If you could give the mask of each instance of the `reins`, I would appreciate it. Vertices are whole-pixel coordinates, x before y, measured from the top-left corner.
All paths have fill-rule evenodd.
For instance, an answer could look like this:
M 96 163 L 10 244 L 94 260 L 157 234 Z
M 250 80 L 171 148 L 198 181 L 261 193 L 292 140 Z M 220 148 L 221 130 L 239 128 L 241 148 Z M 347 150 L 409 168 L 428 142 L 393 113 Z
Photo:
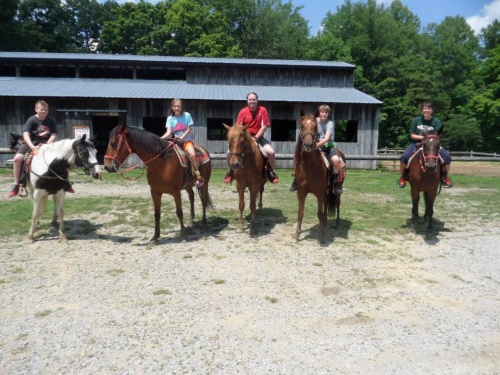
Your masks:
M 30 168 L 30 173 L 32 173 L 40 179 L 53 180 L 60 180 L 65 182 L 69 182 L 69 179 L 65 178 L 61 176 L 55 171 L 50 167 L 50 163 L 46 161 L 45 152 L 42 148 L 42 156 L 46 166 L 49 172 L 50 172 L 55 176 L 47 176 L 41 175 L 35 172 Z M 97 165 L 97 163 L 88 163 L 83 156 L 82 158 L 81 152 L 77 150 L 73 149 L 74 153 L 72 154 L 75 159 L 75 164 L 83 170 L 88 177 L 90 175 L 90 171 L 93 166 Z M 83 165 L 78 165 L 77 161 L 77 156 L 82 164 Z
M 125 143 L 128 153 L 127 157 L 134 153 L 131 148 L 128 142 L 125 132 L 120 132 L 118 135 L 119 138 L 115 153 L 113 156 L 105 155 L 104 159 L 112 160 L 120 169 L 122 164 L 118 160 L 118 154 L 124 142 Z M 129 167 L 123 170 L 121 169 L 118 171 L 122 177 L 128 180 L 136 180 L 143 176 L 145 172 L 135 178 L 129 178 L 123 175 L 127 172 L 137 168 L 142 165 L 146 165 L 151 162 L 160 157 L 167 150 L 174 145 L 174 142 L 169 142 L 169 144 L 157 155 L 146 161 L 142 161 L 142 163 L 139 163 L 131 167 Z

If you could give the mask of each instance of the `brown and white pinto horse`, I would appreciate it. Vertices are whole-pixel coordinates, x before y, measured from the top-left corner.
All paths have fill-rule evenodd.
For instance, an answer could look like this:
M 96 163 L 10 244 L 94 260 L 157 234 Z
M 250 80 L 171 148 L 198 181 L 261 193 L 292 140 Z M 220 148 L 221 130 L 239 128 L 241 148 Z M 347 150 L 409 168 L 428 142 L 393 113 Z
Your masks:
M 194 194 L 193 190 L 196 178 L 187 171 L 191 167 L 187 157 L 185 163 L 181 163 L 180 156 L 174 151 L 175 145 L 171 140 L 163 140 L 156 135 L 145 130 L 124 125 L 119 125 L 111 131 L 104 162 L 105 169 L 109 172 L 116 172 L 130 154 L 135 153 L 147 167 L 147 180 L 149 185 L 154 207 L 155 231 L 150 243 L 157 244 L 160 234 L 161 202 L 163 194 L 168 194 L 173 196 L 176 208 L 176 214 L 179 220 L 182 239 L 187 240 L 183 216 L 181 193 L 183 189 L 187 191 L 190 203 L 190 210 L 189 223 L 192 223 L 194 216 Z M 197 156 L 200 162 L 200 173 L 204 179 L 204 184 L 197 188 L 201 200 L 203 212 L 202 223 L 206 226 L 206 208 L 212 208 L 212 202 L 209 194 L 208 187 L 211 174 L 211 162 L 209 153 L 202 146 L 197 146 Z
M 236 124 L 232 126 L 223 124 L 228 131 L 227 136 L 229 145 L 228 158 L 228 165 L 234 172 L 239 199 L 239 218 L 237 232 L 242 234 L 243 230 L 243 214 L 245 206 L 245 201 L 244 197 L 245 189 L 248 187 L 250 195 L 250 234 L 255 234 L 255 220 L 256 214 L 257 196 L 259 196 L 258 208 L 262 208 L 262 197 L 266 180 L 264 169 L 265 160 L 256 141 L 252 137 L 247 129 L 248 126 Z
M 421 143 L 421 147 L 414 153 L 409 163 L 409 182 L 411 186 L 412 208 L 412 216 L 411 225 L 412 231 L 416 233 L 416 226 L 418 219 L 418 208 L 420 196 L 420 192 L 423 192 L 425 203 L 424 223 L 427 223 L 427 232 L 429 233 L 432 228 L 432 222 L 434 210 L 434 202 L 439 191 L 441 176 L 441 166 L 439 158 L 440 144 L 440 137 L 433 130 L 426 133 L 422 133 L 424 137 Z
M 329 176 L 327 167 L 319 149 L 315 148 L 319 137 L 317 120 L 315 115 L 309 114 L 305 115 L 301 110 L 300 127 L 300 131 L 294 155 L 295 177 L 297 183 L 298 215 L 298 220 L 294 238 L 299 242 L 304 214 L 305 201 L 308 194 L 311 193 L 317 198 L 317 215 L 319 222 L 319 236 L 318 241 L 323 244 L 327 215 L 332 216 L 337 212 L 336 221 L 336 228 L 340 227 L 340 195 L 334 195 L 331 187 L 328 182 Z M 337 148 L 337 152 L 340 158 L 345 161 L 345 155 Z M 338 181 L 341 188 L 343 182 Z

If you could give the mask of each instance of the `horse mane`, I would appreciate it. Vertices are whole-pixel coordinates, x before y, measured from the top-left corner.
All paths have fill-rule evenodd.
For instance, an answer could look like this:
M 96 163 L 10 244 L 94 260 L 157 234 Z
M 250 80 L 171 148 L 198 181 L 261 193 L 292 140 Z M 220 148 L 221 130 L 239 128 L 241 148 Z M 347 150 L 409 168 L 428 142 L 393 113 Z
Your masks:
M 233 125 L 227 132 L 227 139 L 229 140 L 236 135 L 234 133 L 238 134 L 242 132 L 245 132 L 246 140 L 251 144 L 253 149 L 255 146 L 252 137 L 245 127 L 241 125 L 237 124 Z
M 173 147 L 169 147 L 165 152 L 165 148 L 172 142 L 169 140 L 163 140 L 157 135 L 142 128 L 130 127 L 126 126 L 126 131 L 136 140 L 138 144 L 155 154 L 162 155 L 159 157 L 163 157 L 166 155 L 170 155 L 173 151 Z M 115 133 L 118 132 L 119 127 L 114 129 L 110 137 L 114 136 Z
M 57 153 L 62 150 L 69 146 L 71 148 L 74 141 L 74 139 L 61 139 L 63 140 L 56 141 L 52 143 L 43 144 L 42 148 L 43 147 L 44 151 L 53 152 Z

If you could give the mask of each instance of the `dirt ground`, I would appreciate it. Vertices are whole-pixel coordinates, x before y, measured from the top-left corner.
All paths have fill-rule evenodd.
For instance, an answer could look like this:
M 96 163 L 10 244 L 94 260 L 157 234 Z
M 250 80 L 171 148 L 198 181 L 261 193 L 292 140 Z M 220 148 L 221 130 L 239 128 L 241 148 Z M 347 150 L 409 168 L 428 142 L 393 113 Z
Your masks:
M 0 374 L 221 374 L 279 374 L 316 375 L 329 374 L 500 375 L 500 263 L 498 259 L 498 244 L 500 240 L 500 217 L 466 219 L 482 225 L 464 226 L 462 222 L 446 223 L 438 235 L 430 239 L 410 233 L 400 236 L 354 234 L 350 231 L 339 232 L 329 224 L 326 236 L 333 239 L 320 247 L 315 240 L 315 222 L 308 218 L 301 241 L 297 243 L 292 238 L 296 222 L 277 215 L 275 221 L 260 227 L 256 237 L 236 233 L 234 225 L 217 216 L 217 211 L 209 213 L 210 232 L 191 229 L 190 242 L 179 242 L 177 228 L 169 231 L 165 222 L 159 246 L 147 247 L 152 228 L 134 228 L 124 222 L 113 226 L 104 226 L 124 214 L 125 206 L 104 215 L 75 216 L 68 211 L 66 225 L 70 241 L 61 244 L 57 242 L 57 232 L 43 223 L 38 241 L 30 245 L 11 237 L 0 240 Z M 211 193 L 216 206 L 234 205 L 235 195 L 229 186 Z M 129 189 L 118 188 L 116 195 L 150 198 L 146 184 Z M 109 186 L 101 190 L 94 184 L 79 184 L 77 194 L 110 194 Z M 7 192 L 10 180 L 0 180 L 0 191 Z M 459 198 L 465 189 L 453 188 L 453 193 Z M 263 201 L 274 209 L 266 192 Z M 471 173 L 477 173 L 476 164 L 471 164 Z

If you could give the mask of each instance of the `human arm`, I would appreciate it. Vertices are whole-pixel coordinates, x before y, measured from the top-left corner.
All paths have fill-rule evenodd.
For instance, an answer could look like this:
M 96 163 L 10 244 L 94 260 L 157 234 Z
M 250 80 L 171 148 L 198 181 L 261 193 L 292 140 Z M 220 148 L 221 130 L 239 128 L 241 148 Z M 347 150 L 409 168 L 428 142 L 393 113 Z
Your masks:
M 51 135 L 48 140 L 47 143 L 52 143 L 56 141 L 57 137 L 57 133 L 51 133 Z
M 34 145 L 31 139 L 31 133 L 27 131 L 24 131 L 23 134 L 23 138 L 25 142 L 30 148 L 33 151 L 35 151 L 37 148 L 38 147 Z
M 316 143 L 316 147 L 319 148 L 323 147 L 325 144 L 331 141 L 332 134 L 331 131 L 328 130 L 326 133 L 325 137 L 320 141 Z

